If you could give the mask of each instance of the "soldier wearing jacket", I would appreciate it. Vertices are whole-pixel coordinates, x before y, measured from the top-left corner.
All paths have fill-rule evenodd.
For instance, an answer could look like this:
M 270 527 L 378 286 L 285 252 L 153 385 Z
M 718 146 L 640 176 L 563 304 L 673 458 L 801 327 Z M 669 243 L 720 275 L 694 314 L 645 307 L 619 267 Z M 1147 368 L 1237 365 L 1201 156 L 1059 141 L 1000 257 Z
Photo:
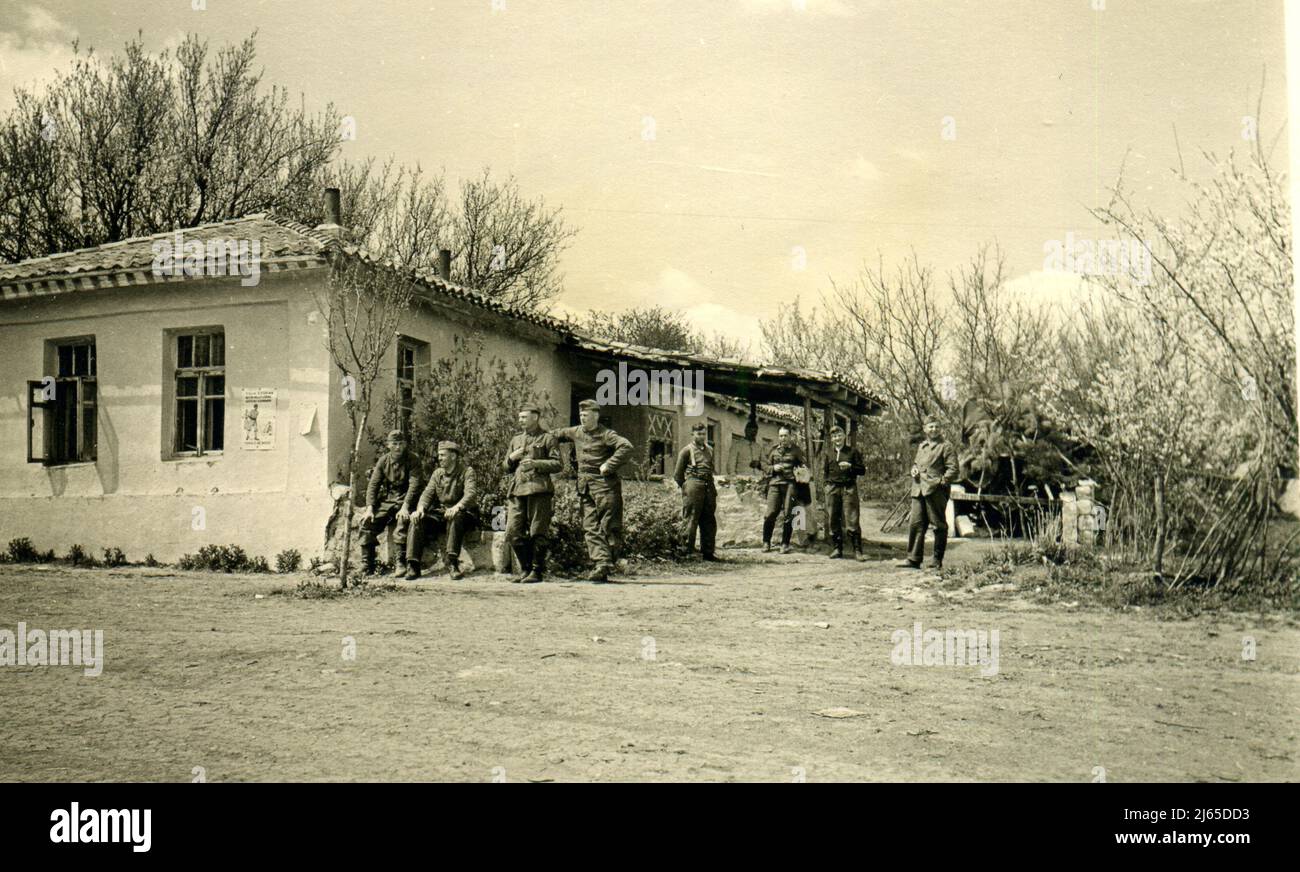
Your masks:
M 622 491 L 618 470 L 632 455 L 633 447 L 630 441 L 600 423 L 600 405 L 593 400 L 584 400 L 579 405 L 580 426 L 550 430 L 550 435 L 560 441 L 574 442 L 578 469 L 576 490 L 583 512 L 584 535 L 589 555 L 595 566 L 586 579 L 598 583 L 607 582 L 622 541 Z
M 769 453 L 767 466 L 764 470 L 768 479 L 766 494 L 767 500 L 763 526 L 763 552 L 772 551 L 771 539 L 779 517 L 782 527 L 781 554 L 791 553 L 790 543 L 796 495 L 795 469 L 807 466 L 804 451 L 794 440 L 792 431 L 787 427 L 781 427 L 778 433 L 778 443 Z
M 421 571 L 420 557 L 427 537 L 436 538 L 444 536 L 446 560 L 451 580 L 464 578 L 459 566 L 459 558 L 465 533 L 477 527 L 476 499 L 478 494 L 474 471 L 461 460 L 459 447 L 455 442 L 443 441 L 438 444 L 438 467 L 432 474 L 411 517 L 412 529 L 408 544 L 406 579 L 418 579 Z
M 697 527 L 699 532 L 702 558 L 707 561 L 715 560 L 716 518 L 717 493 L 713 476 L 714 460 L 712 447 L 707 444 L 707 424 L 697 423 L 692 428 L 692 442 L 684 447 L 678 454 L 673 478 L 682 490 L 682 537 L 688 550 L 693 550 Z
M 374 574 L 378 538 L 389 524 L 393 524 L 393 545 L 395 564 L 394 577 L 406 573 L 406 553 L 410 515 L 420 491 L 421 481 L 419 463 L 409 452 L 404 434 L 399 430 L 392 430 L 386 438 L 387 451 L 376 463 L 369 478 L 366 495 L 366 505 L 361 515 L 360 522 L 363 575 Z
M 511 475 L 507 488 L 508 510 L 507 539 L 523 572 L 514 582 L 533 583 L 542 581 L 552 518 L 554 486 L 550 475 L 561 472 L 562 467 L 557 439 L 539 426 L 541 409 L 534 405 L 526 405 L 519 411 L 519 420 L 524 432 L 513 436 L 502 464 L 503 471 Z
M 947 534 L 946 509 L 951 487 L 958 474 L 958 459 L 955 447 L 944 438 L 939 419 L 935 416 L 928 416 L 924 422 L 925 439 L 918 445 L 911 472 L 912 480 L 910 487 L 911 502 L 908 559 L 895 565 L 901 567 L 920 568 L 923 560 L 926 526 L 932 526 L 934 530 L 933 560 L 929 568 L 941 569 L 946 548 Z
M 859 523 L 859 510 L 860 502 L 856 479 L 866 472 L 860 451 L 856 448 L 846 446 L 846 434 L 839 426 L 831 428 L 831 449 L 826 452 L 823 469 L 829 513 L 830 536 L 834 546 L 830 558 L 842 558 L 846 532 L 856 556 L 860 556 L 862 551 Z

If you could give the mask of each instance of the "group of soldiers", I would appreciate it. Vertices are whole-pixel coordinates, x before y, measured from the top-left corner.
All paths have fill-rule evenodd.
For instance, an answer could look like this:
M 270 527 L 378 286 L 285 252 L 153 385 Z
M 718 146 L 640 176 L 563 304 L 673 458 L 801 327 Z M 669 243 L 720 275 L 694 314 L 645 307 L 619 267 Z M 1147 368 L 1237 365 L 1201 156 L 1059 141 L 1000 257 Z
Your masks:
M 623 543 L 623 505 L 620 469 L 633 455 L 632 442 L 600 423 L 599 403 L 586 399 L 579 404 L 579 426 L 544 430 L 539 407 L 526 404 L 518 413 L 521 432 L 512 438 L 499 468 L 508 476 L 506 538 L 521 571 L 512 581 L 536 584 L 544 579 L 551 530 L 555 474 L 561 472 L 560 442 L 573 442 L 577 467 L 576 494 L 581 507 L 585 543 L 593 568 L 584 578 L 595 583 L 608 583 Z M 441 541 L 450 578 L 463 578 L 459 563 L 464 534 L 478 527 L 478 487 L 473 469 L 463 461 L 460 445 L 450 441 L 438 442 L 438 465 L 426 483 L 401 431 L 388 433 L 387 450 L 372 469 L 360 522 L 362 534 L 362 572 L 374 574 L 378 537 L 393 524 L 394 575 L 416 580 L 422 573 L 420 558 L 428 541 Z M 946 506 L 950 487 L 957 475 L 957 451 L 943 438 L 939 420 L 931 416 L 924 423 L 925 438 L 918 447 L 912 469 L 908 558 L 898 566 L 921 568 L 926 529 L 934 527 L 933 568 L 941 568 L 947 539 Z M 777 523 L 781 526 L 780 553 L 789 553 L 796 520 L 811 502 L 810 471 L 805 453 L 788 427 L 782 427 L 765 463 L 754 461 L 764 475 L 766 503 L 762 535 L 764 552 L 770 552 Z M 682 492 L 681 537 L 691 551 L 698 533 L 702 559 L 716 561 L 716 496 L 714 450 L 708 443 L 705 423 L 692 426 L 692 440 L 678 453 L 673 477 Z M 847 545 L 859 559 L 862 553 L 857 478 L 866 472 L 860 450 L 847 445 L 845 431 L 834 426 L 822 470 L 829 513 L 830 558 L 842 558 Z

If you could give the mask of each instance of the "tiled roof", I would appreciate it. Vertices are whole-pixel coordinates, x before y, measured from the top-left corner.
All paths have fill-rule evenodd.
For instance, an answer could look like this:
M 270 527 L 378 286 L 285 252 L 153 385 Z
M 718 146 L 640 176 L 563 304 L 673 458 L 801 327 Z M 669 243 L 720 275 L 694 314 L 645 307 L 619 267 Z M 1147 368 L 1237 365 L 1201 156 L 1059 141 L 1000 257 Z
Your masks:
M 177 232 L 168 232 L 7 264 L 0 264 L 0 287 L 19 285 L 36 293 L 111 287 L 148 281 L 155 257 L 153 247 L 156 242 L 174 239 Z M 259 240 L 262 261 L 298 257 L 318 258 L 323 266 L 331 248 L 375 265 L 393 267 L 354 245 L 339 243 L 334 232 L 327 228 L 311 228 L 278 216 L 259 213 L 235 219 L 196 226 L 178 231 L 183 241 Z M 447 281 L 429 272 L 409 274 L 412 280 L 430 291 L 517 319 L 540 325 L 567 336 L 568 330 L 566 322 L 511 306 L 474 290 Z M 76 281 L 77 277 L 114 273 L 135 274 L 136 281 Z M 4 299 L 28 295 L 5 292 Z
M 0 264 L 0 285 L 35 279 L 63 278 L 89 273 L 125 271 L 151 267 L 154 261 L 153 246 L 155 242 L 174 239 L 176 232 L 168 232 L 7 264 Z M 321 254 L 322 244 L 306 227 L 275 219 L 263 213 L 236 219 L 197 226 L 179 231 L 182 239 L 205 242 L 220 240 L 260 240 L 262 259 L 288 256 Z

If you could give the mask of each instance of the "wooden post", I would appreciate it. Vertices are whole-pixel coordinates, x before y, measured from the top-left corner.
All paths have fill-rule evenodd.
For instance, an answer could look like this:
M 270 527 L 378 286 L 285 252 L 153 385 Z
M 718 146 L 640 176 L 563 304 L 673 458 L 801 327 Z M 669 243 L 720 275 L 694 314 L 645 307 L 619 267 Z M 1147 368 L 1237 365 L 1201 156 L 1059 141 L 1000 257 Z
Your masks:
M 812 423 L 811 400 L 808 395 L 804 393 L 804 418 L 805 456 L 809 465 L 811 473 L 809 487 L 811 501 L 805 513 L 806 531 L 806 536 L 810 537 L 817 532 L 817 507 L 819 503 L 819 495 L 816 478 L 816 462 L 813 454 L 811 433 Z
M 1154 570 L 1157 581 L 1163 581 L 1163 562 L 1166 539 L 1165 485 L 1163 472 L 1157 472 L 1155 476 L 1154 485 L 1156 535 L 1154 546 Z

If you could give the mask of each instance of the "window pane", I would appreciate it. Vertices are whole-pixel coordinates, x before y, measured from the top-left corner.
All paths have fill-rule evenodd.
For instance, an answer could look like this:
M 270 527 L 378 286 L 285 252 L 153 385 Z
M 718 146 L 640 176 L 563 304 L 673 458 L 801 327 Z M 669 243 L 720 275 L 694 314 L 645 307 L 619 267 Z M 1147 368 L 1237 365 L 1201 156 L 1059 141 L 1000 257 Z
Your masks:
M 209 344 L 209 337 L 206 335 L 198 335 L 193 338 L 194 346 L 194 367 L 205 367 L 210 365 Z
M 82 399 L 83 405 L 93 405 L 96 401 L 97 392 L 96 387 L 96 382 L 92 380 L 83 380 L 82 387 L 83 394 Z
M 197 450 L 197 401 L 192 400 L 178 400 L 176 404 L 176 427 L 175 450 L 179 452 Z
M 219 333 L 211 335 L 211 366 L 225 366 L 224 343 L 224 333 Z
M 199 380 L 197 376 L 186 376 L 177 378 L 177 386 L 176 391 L 177 397 L 194 397 L 198 395 L 198 382 Z
M 183 368 L 188 368 L 193 366 L 193 337 L 187 335 L 177 336 L 177 366 Z
M 85 345 L 76 345 L 73 350 L 73 375 L 78 375 L 83 376 L 88 374 L 89 366 L 89 346 Z
M 71 346 L 64 345 L 58 347 L 57 351 L 58 357 L 58 376 L 63 377 L 73 376 L 73 350 Z
M 83 428 L 82 451 L 79 459 L 83 461 L 90 461 L 96 459 L 96 414 L 94 405 L 90 405 L 82 407 L 82 424 Z
M 204 451 L 217 451 L 222 450 L 224 442 L 224 417 L 225 399 L 207 399 L 205 403 L 205 426 Z
M 53 459 L 58 462 L 70 462 L 78 459 L 77 447 L 78 429 L 78 395 L 75 381 L 61 381 L 57 384 L 54 417 L 54 432 L 51 440 Z
M 88 372 L 85 374 L 92 377 L 97 375 L 96 368 L 97 368 L 96 357 L 96 347 L 93 341 L 88 345 L 89 353 L 89 361 Z
M 224 384 L 225 381 L 223 376 L 210 376 L 205 379 L 204 388 L 205 396 L 214 397 L 223 397 L 225 389 Z

